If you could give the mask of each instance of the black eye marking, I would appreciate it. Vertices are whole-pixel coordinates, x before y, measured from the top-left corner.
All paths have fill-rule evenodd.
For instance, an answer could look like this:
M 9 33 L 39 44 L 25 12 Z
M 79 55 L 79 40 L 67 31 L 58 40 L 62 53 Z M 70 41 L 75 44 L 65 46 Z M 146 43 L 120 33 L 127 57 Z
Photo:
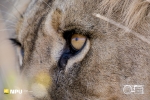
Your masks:
M 20 42 L 16 39 L 10 38 L 11 42 L 16 46 L 17 46 L 21 47 L 21 51 L 20 51 L 23 58 L 24 54 L 24 50 Z
M 58 67 L 59 65 L 60 70 L 64 70 L 67 63 L 69 59 L 72 55 L 73 54 L 67 53 L 63 53 L 60 59 L 59 60 Z
M 58 64 L 58 68 L 59 66 L 60 70 L 64 70 L 66 66 L 69 59 L 74 56 L 78 54 L 78 52 L 79 54 L 81 50 L 85 47 L 87 40 L 87 38 L 84 44 L 80 50 L 75 49 L 71 44 L 71 38 L 75 33 L 74 29 L 73 31 L 68 31 L 63 34 L 64 39 L 66 40 L 66 45 L 63 51 L 63 53 L 60 58 Z
M 11 38 L 10 39 L 14 45 L 15 43 L 16 46 L 20 46 L 21 48 L 21 44 L 18 40 Z

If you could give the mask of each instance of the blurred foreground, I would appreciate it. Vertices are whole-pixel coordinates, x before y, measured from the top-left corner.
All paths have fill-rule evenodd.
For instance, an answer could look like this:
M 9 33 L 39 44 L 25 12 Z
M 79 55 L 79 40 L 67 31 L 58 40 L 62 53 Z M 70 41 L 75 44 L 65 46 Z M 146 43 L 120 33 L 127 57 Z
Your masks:
M 11 19 L 8 18 L 12 16 L 15 17 L 14 15 L 10 14 L 8 10 L 9 10 L 11 6 L 13 1 L 9 2 L 7 1 L 9 0 L 1 0 L 0 3 L 0 100 L 20 100 L 29 99 L 25 96 L 22 96 L 26 94 L 10 94 L 10 89 L 22 89 L 23 91 L 23 84 L 20 84 L 25 82 L 21 82 L 20 78 L 18 77 L 19 71 L 19 65 L 17 55 L 17 53 L 14 47 L 14 46 L 9 39 L 13 37 L 15 28 L 15 25 Z M 24 97 L 26 98 L 23 98 Z

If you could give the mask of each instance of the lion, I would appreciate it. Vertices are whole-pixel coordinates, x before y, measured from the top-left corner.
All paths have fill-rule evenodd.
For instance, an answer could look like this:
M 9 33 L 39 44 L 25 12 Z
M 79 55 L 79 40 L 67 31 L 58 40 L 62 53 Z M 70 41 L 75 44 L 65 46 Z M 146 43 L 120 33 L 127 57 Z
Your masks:
M 28 90 L 33 91 L 29 93 L 33 100 L 149 100 L 150 98 L 150 33 L 150 2 L 147 0 L 32 0 L 24 6 L 24 3 L 20 3 L 23 10 L 19 9 L 21 13 L 16 23 L 16 39 L 10 39 L 20 46 L 22 54 L 22 61 L 20 71 L 22 78 L 27 84 Z M 137 90 L 135 86 L 142 86 L 141 90 Z M 133 87 L 125 89 L 127 85 Z

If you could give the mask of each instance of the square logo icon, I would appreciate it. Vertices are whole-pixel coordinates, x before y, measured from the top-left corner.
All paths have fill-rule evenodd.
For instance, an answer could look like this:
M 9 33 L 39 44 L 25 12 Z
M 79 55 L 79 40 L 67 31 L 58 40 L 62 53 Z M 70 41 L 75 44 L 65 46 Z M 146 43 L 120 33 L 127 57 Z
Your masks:
M 9 89 L 4 89 L 4 94 L 9 94 Z

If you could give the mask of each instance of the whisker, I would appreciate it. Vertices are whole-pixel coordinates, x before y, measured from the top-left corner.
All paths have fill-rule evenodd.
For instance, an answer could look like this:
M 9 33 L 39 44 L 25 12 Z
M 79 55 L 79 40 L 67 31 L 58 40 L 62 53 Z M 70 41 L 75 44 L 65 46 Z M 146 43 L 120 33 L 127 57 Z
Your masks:
M 0 33 L 2 31 L 11 30 L 15 30 L 13 29 L 3 29 L 1 31 L 0 29 Z
M 0 19 L 1 20 L 6 22 L 7 23 L 8 22 L 13 24 L 14 25 L 16 24 L 12 21 L 3 19 Z
M 23 14 L 20 13 L 18 9 L 13 5 L 15 4 L 12 5 L 13 7 L 18 13 L 21 17 L 22 18 L 23 18 Z M 9 0 L 8 2 L 10 2 Z
M 45 1 L 41 1 L 43 2 L 50 8 L 51 8 L 50 4 L 49 6 Z
M 0 5 L 1 6 L 8 10 L 8 8 L 1 4 Z
M 15 19 L 19 19 L 17 17 L 4 11 L 0 10 L 0 12 L 6 13 L 6 14 L 11 16 L 15 18 Z
M 8 25 L 5 27 L 10 28 L 8 27 L 13 28 L 17 28 L 13 25 Z
M 48 6 L 50 7 L 50 5 L 48 5 L 45 1 L 41 1 L 43 2 Z M 33 28 L 31 31 L 34 33 L 34 32 Z M 27 22 L 29 26 L 31 25 Z M 36 5 L 35 5 L 35 6 L 39 7 Z M 26 20 L 26 18 L 23 19 Z
M 150 41 L 144 36 L 138 33 L 123 25 L 113 20 L 99 14 L 94 13 L 93 15 L 96 17 L 108 22 L 126 31 L 127 32 L 131 33 L 143 41 L 149 44 L 150 44 Z
M 23 14 L 20 13 L 17 8 L 13 5 L 13 6 L 21 17 L 22 18 L 23 18 Z

